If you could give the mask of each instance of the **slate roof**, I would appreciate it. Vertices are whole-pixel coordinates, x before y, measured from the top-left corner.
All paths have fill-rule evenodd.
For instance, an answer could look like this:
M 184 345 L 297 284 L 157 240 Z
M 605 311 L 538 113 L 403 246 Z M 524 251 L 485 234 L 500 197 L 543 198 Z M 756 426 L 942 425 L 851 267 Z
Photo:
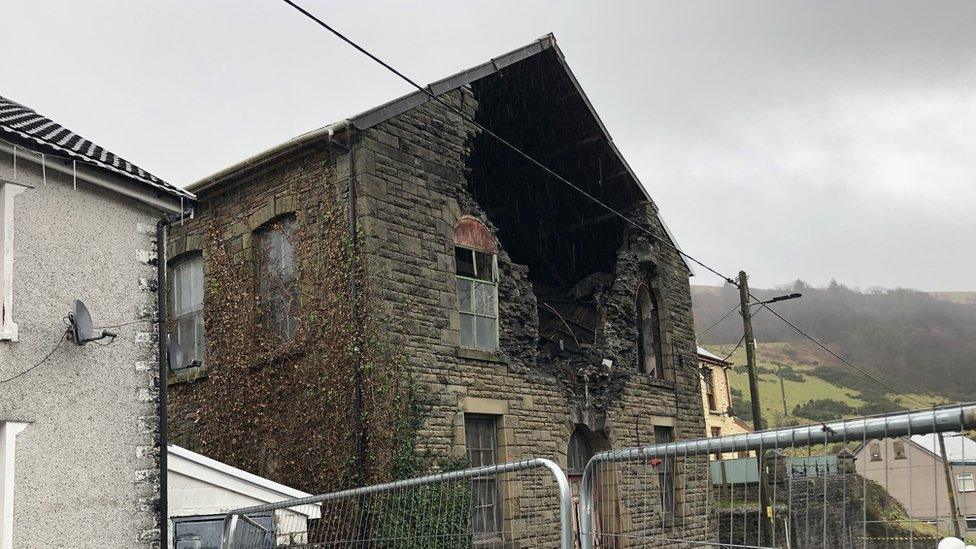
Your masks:
M 967 436 L 957 433 L 944 433 L 943 437 L 947 455 L 950 463 L 965 463 L 969 464 L 976 463 L 976 442 Z M 941 453 L 936 434 L 928 434 L 924 435 L 913 435 L 911 438 L 912 441 L 937 456 L 941 457 Z
M 727 364 L 731 364 L 726 360 L 712 353 L 706 349 L 698 345 L 697 349 L 697 353 L 701 359 L 702 358 L 709 359 L 715 362 Z
M 614 142 L 607 129 L 570 68 L 553 34 L 549 33 L 525 46 L 516 49 L 481 64 L 432 83 L 425 87 L 427 92 L 418 90 L 351 117 L 303 134 L 283 143 L 270 148 L 203 179 L 189 185 L 189 189 L 201 194 L 241 169 L 250 168 L 314 138 L 323 136 L 346 125 L 350 125 L 359 130 L 364 130 L 400 114 L 433 100 L 428 93 L 438 96 L 494 74 L 507 67 L 549 50 L 555 51 L 555 58 L 584 102 L 587 109 L 599 127 L 611 151 L 618 159 L 646 199 L 653 204 L 653 200 Z M 675 249 L 681 253 L 681 248 L 662 216 L 658 216 L 660 223 Z M 692 276 L 696 272 L 691 264 L 683 254 L 680 258 Z
M 0 95 L 0 138 L 14 135 L 18 145 L 39 152 L 68 158 L 117 173 L 137 183 L 172 196 L 193 199 L 194 195 L 162 180 L 157 177 L 55 122 L 31 109 Z

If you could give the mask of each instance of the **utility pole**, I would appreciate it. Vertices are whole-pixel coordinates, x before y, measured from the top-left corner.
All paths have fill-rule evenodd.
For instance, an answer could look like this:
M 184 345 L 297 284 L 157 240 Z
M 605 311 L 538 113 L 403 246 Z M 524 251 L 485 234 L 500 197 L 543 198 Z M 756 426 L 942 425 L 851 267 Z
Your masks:
M 755 341 L 754 337 L 747 274 L 740 270 L 738 279 L 740 296 L 740 311 L 743 319 L 744 339 L 746 347 L 747 365 L 754 430 L 759 432 L 764 428 L 762 419 L 756 370 Z M 763 545 L 768 545 L 771 538 L 772 524 L 768 493 L 769 486 L 765 468 L 765 457 L 761 452 L 757 452 L 757 462 L 760 479 L 760 495 L 762 535 Z
M 949 460 L 946 451 L 943 435 L 940 431 L 937 435 L 944 472 L 946 479 L 946 487 L 948 494 L 949 504 L 951 511 L 953 533 L 956 538 L 962 539 L 959 522 L 958 511 L 955 498 L 955 488 L 953 483 Z
M 787 404 L 785 392 L 785 386 L 784 381 L 782 375 L 782 365 L 778 365 L 777 370 L 781 392 L 782 403 L 783 409 L 784 418 L 788 415 Z

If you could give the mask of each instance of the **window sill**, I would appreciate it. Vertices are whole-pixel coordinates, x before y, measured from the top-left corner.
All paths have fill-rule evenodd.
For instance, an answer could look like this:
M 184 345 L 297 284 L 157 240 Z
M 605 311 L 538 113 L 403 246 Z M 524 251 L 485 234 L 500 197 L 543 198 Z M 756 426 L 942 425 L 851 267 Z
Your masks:
M 17 341 L 17 333 L 10 331 L 0 331 L 0 341 L 9 341 L 13 342 Z
M 189 383 L 199 380 L 207 378 L 209 375 L 210 368 L 206 366 L 195 368 L 188 368 L 175 372 L 170 372 L 167 377 L 167 386 Z
M 717 416 L 721 416 L 725 415 L 724 413 L 718 410 L 708 410 L 708 412 L 710 415 Z
M 477 349 L 458 347 L 456 350 L 456 356 L 460 358 L 476 360 L 501 364 L 509 364 L 510 360 L 498 351 L 488 351 Z

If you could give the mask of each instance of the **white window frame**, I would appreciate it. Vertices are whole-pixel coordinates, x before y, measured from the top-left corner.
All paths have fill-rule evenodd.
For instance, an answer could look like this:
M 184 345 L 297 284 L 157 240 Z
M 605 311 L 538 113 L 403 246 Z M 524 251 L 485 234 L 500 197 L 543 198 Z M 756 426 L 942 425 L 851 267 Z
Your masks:
M 455 269 L 456 280 L 466 280 L 469 284 L 469 298 L 471 305 L 471 311 L 460 311 L 461 300 L 458 294 L 459 328 L 459 335 L 461 330 L 462 315 L 471 315 L 474 319 L 472 338 L 472 346 L 461 344 L 462 347 L 491 352 L 499 351 L 499 334 L 500 328 L 498 288 L 499 284 L 498 255 L 497 253 L 456 244 L 454 248 L 470 251 L 476 274 L 478 268 L 474 253 L 491 254 L 493 272 L 490 280 L 481 279 L 457 274 L 457 265 Z M 475 312 L 475 288 L 477 284 L 488 285 L 492 287 L 494 298 L 494 317 Z M 494 322 L 493 347 L 483 347 L 478 345 L 478 335 L 477 320 L 479 318 L 492 318 Z
M 957 490 L 960 493 L 967 493 L 976 492 L 976 478 L 974 478 L 974 473 L 968 472 L 963 473 L 957 473 L 955 477 Z
M 203 255 L 199 253 L 189 253 L 178 257 L 169 265 L 169 275 L 171 283 L 170 302 L 171 317 L 173 322 L 173 336 L 179 334 L 179 321 L 188 317 L 194 317 L 194 322 L 203 323 L 204 308 L 203 299 L 205 280 Z M 195 262 L 200 262 L 201 278 L 200 299 L 198 304 L 186 309 L 180 309 L 177 300 L 177 285 L 183 275 L 182 271 Z M 187 348 L 184 341 L 179 341 L 187 364 L 181 366 L 179 370 L 185 369 L 192 359 L 199 360 L 201 366 L 205 365 L 206 349 L 206 332 L 201 330 L 203 350 L 202 356 L 196 356 L 196 350 Z
M 0 549 L 12 549 L 13 511 L 13 501 L 15 477 L 15 448 L 16 438 L 28 425 L 27 423 L 15 422 L 0 422 Z
M 14 198 L 28 187 L 0 180 L 0 341 L 18 341 L 18 326 L 13 320 L 13 279 L 14 225 Z

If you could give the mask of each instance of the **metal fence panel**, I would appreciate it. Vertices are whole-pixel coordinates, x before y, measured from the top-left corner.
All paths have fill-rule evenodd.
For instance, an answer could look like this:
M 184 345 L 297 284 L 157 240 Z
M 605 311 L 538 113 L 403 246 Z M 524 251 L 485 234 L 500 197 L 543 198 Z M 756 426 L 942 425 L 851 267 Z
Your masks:
M 965 530 L 965 514 L 955 513 L 941 498 L 958 489 L 931 447 L 919 441 L 918 435 L 955 432 L 976 427 L 976 407 L 970 403 L 918 411 L 896 413 L 807 426 L 768 430 L 740 435 L 676 442 L 605 452 L 592 457 L 584 472 L 580 496 L 582 510 L 580 520 L 582 548 L 683 546 L 821 548 L 934 548 L 943 537 Z M 756 457 L 707 463 L 712 457 L 735 452 L 753 452 Z M 953 467 L 976 466 L 976 457 L 952 455 Z M 953 448 L 966 448 L 967 444 L 953 444 Z M 709 517 L 703 526 L 700 515 Z
M 573 525 L 572 496 L 566 476 L 557 464 L 545 459 L 531 460 L 461 470 L 231 511 L 226 518 L 221 547 L 226 549 L 303 548 L 345 547 L 448 548 L 474 546 L 524 548 L 534 547 L 573 548 Z M 273 513 L 274 523 L 270 529 L 250 518 Z

